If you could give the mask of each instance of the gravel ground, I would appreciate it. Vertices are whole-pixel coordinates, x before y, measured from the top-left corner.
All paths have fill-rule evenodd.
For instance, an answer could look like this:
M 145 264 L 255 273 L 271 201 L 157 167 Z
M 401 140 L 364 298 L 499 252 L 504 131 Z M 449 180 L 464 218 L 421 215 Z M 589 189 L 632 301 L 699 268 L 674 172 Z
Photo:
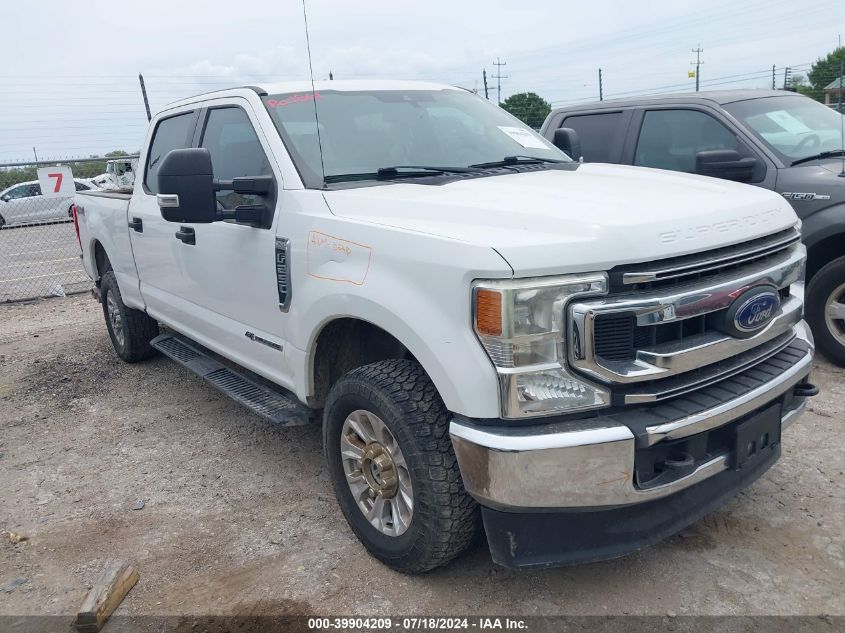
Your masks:
M 845 407 L 845 371 L 821 361 L 814 375 L 823 392 L 784 436 L 784 457 L 765 476 L 721 510 L 658 546 L 616 561 L 553 570 L 513 572 L 492 565 L 483 542 L 448 567 L 417 578 L 396 574 L 369 557 L 350 531 L 333 499 L 316 427 L 281 429 L 255 416 L 163 357 L 131 366 L 120 362 L 112 351 L 99 306 L 88 295 L 0 306 L 0 528 L 30 537 L 14 545 L 5 531 L 0 538 L 0 614 L 73 614 L 108 558 L 135 558 L 142 578 L 121 605 L 118 614 L 478 614 L 640 614 L 644 615 L 845 614 L 845 557 L 845 464 L 841 428 Z

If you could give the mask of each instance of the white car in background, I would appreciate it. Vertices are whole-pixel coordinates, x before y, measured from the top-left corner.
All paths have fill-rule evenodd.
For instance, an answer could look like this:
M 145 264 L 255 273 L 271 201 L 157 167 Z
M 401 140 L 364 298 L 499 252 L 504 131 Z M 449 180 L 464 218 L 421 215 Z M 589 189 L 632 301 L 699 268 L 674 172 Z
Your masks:
M 0 192 L 0 227 L 40 221 L 64 219 L 72 216 L 71 209 L 73 201 L 72 196 L 58 197 L 48 197 L 42 196 L 41 189 L 38 181 L 30 181 L 16 184 Z M 75 191 L 85 191 L 97 188 L 94 185 L 75 179 Z

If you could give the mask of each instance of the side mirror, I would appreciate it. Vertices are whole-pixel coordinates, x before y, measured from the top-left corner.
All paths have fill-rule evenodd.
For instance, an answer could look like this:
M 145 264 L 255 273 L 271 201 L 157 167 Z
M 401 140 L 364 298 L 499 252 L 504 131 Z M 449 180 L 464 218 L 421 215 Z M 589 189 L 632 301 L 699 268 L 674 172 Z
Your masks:
M 564 152 L 574 160 L 579 162 L 582 158 L 582 152 L 580 139 L 576 131 L 570 128 L 560 128 L 554 131 L 553 143 L 556 147 Z
M 211 223 L 218 219 L 211 155 L 206 148 L 173 149 L 163 159 L 157 175 L 159 192 L 157 198 L 162 216 L 166 221 L 188 223 Z
M 9 202 L 11 198 L 10 195 L 6 194 L 1 197 L 0 198 L 3 202 Z
M 741 182 L 750 182 L 758 165 L 757 159 L 753 157 L 741 157 L 736 150 L 706 150 L 697 153 L 695 170 L 697 174 Z

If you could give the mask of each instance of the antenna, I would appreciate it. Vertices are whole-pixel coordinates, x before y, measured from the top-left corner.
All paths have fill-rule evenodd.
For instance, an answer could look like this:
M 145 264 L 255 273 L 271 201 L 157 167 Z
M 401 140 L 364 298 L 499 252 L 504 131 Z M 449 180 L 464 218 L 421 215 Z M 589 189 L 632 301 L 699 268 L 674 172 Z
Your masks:
M 315 124 L 317 132 L 317 136 L 321 167 L 321 174 L 324 188 L 326 184 L 325 179 L 325 171 L 318 117 L 317 96 L 315 86 L 308 27 L 306 4 L 306 0 L 302 0 L 303 13 L 305 30 L 307 50 L 309 66 L 310 79 L 312 90 L 312 101 L 314 106 L 315 118 Z

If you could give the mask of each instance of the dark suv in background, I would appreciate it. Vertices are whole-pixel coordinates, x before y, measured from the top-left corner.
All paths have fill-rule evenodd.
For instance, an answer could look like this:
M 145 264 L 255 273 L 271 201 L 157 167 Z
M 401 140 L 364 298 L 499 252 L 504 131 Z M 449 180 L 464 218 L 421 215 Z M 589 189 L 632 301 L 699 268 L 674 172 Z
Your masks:
M 736 90 L 653 96 L 607 101 L 556 109 L 548 116 L 541 129 L 542 134 L 575 159 L 647 167 L 693 173 L 744 182 L 776 191 L 788 199 L 803 222 L 803 238 L 808 250 L 805 309 L 819 348 L 837 364 L 845 366 L 845 173 L 843 169 L 842 114 L 800 94 L 766 90 Z

